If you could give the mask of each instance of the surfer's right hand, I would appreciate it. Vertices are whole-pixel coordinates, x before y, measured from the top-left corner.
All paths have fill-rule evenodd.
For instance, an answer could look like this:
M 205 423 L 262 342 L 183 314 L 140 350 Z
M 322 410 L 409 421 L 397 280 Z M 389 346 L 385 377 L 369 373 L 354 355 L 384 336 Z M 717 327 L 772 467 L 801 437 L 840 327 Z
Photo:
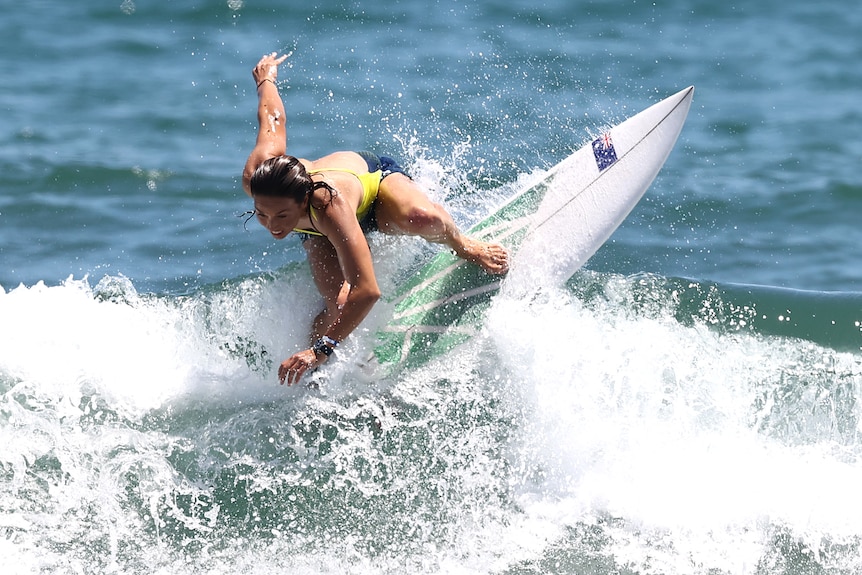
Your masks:
M 268 80 L 274 83 L 276 82 L 278 73 L 278 65 L 282 63 L 288 56 L 287 54 L 281 56 L 277 56 L 277 52 L 273 52 L 268 54 L 263 55 L 259 62 L 257 63 L 252 72 L 255 81 L 258 86 L 263 82 Z

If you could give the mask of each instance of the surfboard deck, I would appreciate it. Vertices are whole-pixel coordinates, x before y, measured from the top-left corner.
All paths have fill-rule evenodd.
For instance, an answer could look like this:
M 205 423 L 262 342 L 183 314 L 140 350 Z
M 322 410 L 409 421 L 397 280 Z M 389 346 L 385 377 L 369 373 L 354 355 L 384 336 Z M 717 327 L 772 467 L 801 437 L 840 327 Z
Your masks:
M 510 252 L 510 272 L 504 277 L 494 276 L 446 251 L 440 252 L 399 288 L 392 299 L 393 313 L 388 323 L 379 330 L 374 355 L 379 365 L 418 365 L 451 349 L 474 334 L 492 298 L 503 285 L 514 293 L 529 293 L 539 280 L 545 285 L 559 285 L 568 280 L 606 241 L 636 205 L 655 178 L 672 150 L 687 116 L 694 90 L 693 86 L 682 90 L 603 132 L 548 171 L 542 180 L 517 194 L 500 208 L 467 231 L 474 237 L 503 244 Z

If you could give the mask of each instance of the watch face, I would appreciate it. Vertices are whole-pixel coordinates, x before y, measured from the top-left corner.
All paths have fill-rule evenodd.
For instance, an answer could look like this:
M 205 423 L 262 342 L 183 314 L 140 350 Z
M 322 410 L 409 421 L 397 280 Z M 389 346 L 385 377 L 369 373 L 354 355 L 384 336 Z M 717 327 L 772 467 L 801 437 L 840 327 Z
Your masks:
M 322 354 L 328 356 L 332 355 L 333 349 L 324 343 L 323 340 L 318 340 L 313 344 L 312 349 L 316 354 Z

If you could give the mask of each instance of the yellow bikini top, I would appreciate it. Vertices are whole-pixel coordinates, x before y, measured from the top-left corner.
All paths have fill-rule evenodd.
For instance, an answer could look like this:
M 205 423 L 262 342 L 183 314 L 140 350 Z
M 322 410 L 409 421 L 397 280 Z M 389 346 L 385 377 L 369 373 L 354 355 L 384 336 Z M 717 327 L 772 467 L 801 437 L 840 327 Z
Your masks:
M 322 172 L 340 172 L 354 175 L 359 181 L 363 188 L 363 197 L 357 209 L 356 215 L 358 220 L 362 220 L 370 211 L 377 197 L 382 174 L 381 169 L 373 172 L 359 173 L 349 169 L 331 168 L 323 168 L 315 170 L 309 170 L 307 174 L 311 175 Z M 293 231 L 317 236 L 325 235 L 315 230 L 311 230 L 295 228 Z M 309 217 L 313 224 L 317 217 L 316 211 L 309 202 Z

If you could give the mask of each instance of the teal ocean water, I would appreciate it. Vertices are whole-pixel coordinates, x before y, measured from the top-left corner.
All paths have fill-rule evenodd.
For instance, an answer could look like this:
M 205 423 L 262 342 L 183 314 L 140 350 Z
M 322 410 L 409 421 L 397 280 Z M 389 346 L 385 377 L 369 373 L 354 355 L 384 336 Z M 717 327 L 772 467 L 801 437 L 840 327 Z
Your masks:
M 588 1 L 584 0 L 365 3 L 317 0 L 298 5 L 267 0 L 66 2 L 5 2 L 0 26 L 0 542 L 2 573 L 154 573 L 773 574 L 862 573 L 862 268 L 859 264 L 862 148 L 862 12 L 841 2 Z M 563 288 L 546 289 L 529 301 L 496 298 L 478 337 L 427 364 L 375 379 L 362 366 L 388 308 L 382 303 L 316 378 L 317 388 L 280 387 L 274 367 L 302 343 L 318 301 L 297 239 L 275 242 L 255 223 L 236 217 L 251 208 L 238 179 L 256 131 L 252 66 L 270 50 L 292 54 L 279 73 L 292 153 L 309 158 L 337 149 L 369 149 L 395 156 L 465 228 L 608 125 L 692 84 L 695 101 L 676 148 L 645 198 L 610 240 Z M 388 293 L 436 250 L 420 241 L 371 235 L 380 286 Z

